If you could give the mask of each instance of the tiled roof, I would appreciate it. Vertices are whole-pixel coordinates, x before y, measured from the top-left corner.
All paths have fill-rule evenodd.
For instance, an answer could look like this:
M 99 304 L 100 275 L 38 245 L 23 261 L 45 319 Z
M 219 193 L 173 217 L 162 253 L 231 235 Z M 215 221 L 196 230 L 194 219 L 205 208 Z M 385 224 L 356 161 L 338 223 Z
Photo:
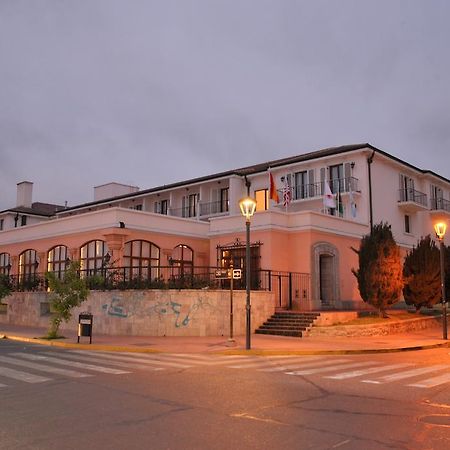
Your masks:
M 9 208 L 1 212 L 9 212 L 23 214 L 35 215 L 49 217 L 53 216 L 56 212 L 64 209 L 64 206 L 38 202 L 33 202 L 31 208 L 25 207 L 21 207 L 23 206 L 17 207 Z

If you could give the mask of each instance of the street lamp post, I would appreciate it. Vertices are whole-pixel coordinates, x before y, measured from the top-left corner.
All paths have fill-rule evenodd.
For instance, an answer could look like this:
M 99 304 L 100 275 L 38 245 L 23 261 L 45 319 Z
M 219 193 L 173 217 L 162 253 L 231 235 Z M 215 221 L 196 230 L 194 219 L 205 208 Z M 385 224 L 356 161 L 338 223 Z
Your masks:
M 239 203 L 241 211 L 243 215 L 246 219 L 246 348 L 248 351 L 251 347 L 251 313 L 250 290 L 251 275 L 250 260 L 250 226 L 251 218 L 255 212 L 256 206 L 256 201 L 250 197 L 246 197 L 241 199 Z
M 444 259 L 445 261 L 444 246 L 444 238 L 446 230 L 446 223 L 441 222 L 434 225 L 436 234 L 440 242 L 440 265 L 441 279 L 442 301 L 443 329 L 443 339 L 447 341 L 447 309 L 446 305 L 445 272 L 445 266 Z

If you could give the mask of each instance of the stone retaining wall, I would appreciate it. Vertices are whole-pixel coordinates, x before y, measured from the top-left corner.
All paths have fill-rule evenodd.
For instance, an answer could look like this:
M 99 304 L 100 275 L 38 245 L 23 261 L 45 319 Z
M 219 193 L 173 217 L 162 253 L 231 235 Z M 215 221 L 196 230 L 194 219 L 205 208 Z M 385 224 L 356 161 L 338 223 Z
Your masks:
M 230 319 L 230 291 L 215 290 L 130 290 L 128 291 L 91 291 L 88 298 L 81 307 L 74 309 L 72 318 L 68 324 L 62 323 L 61 330 L 76 330 L 79 312 L 87 311 L 94 314 L 93 333 L 113 335 L 170 336 L 228 336 Z M 15 292 L 3 300 L 8 305 L 6 314 L 0 314 L 0 324 L 5 323 L 37 327 L 48 327 L 50 315 L 47 293 Z M 252 312 L 252 330 L 257 328 L 275 312 L 275 299 L 273 293 L 253 290 L 251 294 Z M 235 291 L 233 296 L 234 310 L 234 332 L 236 336 L 245 334 L 245 309 L 246 295 L 245 291 Z
M 422 317 L 406 320 L 397 320 L 384 324 L 352 325 L 320 326 L 314 326 L 308 330 L 307 335 L 312 336 L 372 336 L 385 335 L 418 331 L 425 329 L 442 326 L 442 319 L 438 317 Z

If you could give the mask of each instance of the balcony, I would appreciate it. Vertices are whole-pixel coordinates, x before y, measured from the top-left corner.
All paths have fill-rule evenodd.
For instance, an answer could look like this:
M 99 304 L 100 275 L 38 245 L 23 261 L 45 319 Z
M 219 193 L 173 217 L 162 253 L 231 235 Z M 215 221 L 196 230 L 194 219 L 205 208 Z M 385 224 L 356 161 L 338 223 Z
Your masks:
M 212 216 L 217 216 L 224 215 L 228 214 L 229 209 L 229 205 L 228 201 L 214 201 L 216 202 L 199 203 L 200 213 L 200 219 L 204 220 Z
M 398 206 L 406 213 L 414 213 L 420 211 L 428 210 L 427 198 L 426 194 L 415 190 L 411 188 L 405 189 L 399 189 L 399 195 Z
M 300 200 L 315 200 L 324 196 L 324 181 L 310 184 L 301 185 L 291 188 L 291 197 L 293 201 Z M 339 192 L 343 194 L 351 192 L 355 193 L 358 192 L 358 179 L 353 177 L 349 177 L 345 178 L 337 179 L 329 181 L 330 190 L 334 193 Z M 282 202 L 284 190 L 278 190 L 281 203 Z
M 439 220 L 444 220 L 449 218 L 450 214 L 450 200 L 447 200 L 441 197 L 437 198 L 430 198 L 430 213 L 434 219 Z

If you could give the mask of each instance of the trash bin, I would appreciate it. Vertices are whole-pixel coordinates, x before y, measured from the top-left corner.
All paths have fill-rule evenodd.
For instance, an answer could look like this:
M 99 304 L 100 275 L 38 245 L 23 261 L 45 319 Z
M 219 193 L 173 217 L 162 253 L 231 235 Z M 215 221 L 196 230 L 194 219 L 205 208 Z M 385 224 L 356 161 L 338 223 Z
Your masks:
M 77 341 L 79 344 L 80 340 L 80 337 L 89 337 L 90 339 L 90 345 L 92 342 L 92 333 L 93 315 L 88 312 L 84 312 L 79 314 L 78 333 L 78 337 Z

